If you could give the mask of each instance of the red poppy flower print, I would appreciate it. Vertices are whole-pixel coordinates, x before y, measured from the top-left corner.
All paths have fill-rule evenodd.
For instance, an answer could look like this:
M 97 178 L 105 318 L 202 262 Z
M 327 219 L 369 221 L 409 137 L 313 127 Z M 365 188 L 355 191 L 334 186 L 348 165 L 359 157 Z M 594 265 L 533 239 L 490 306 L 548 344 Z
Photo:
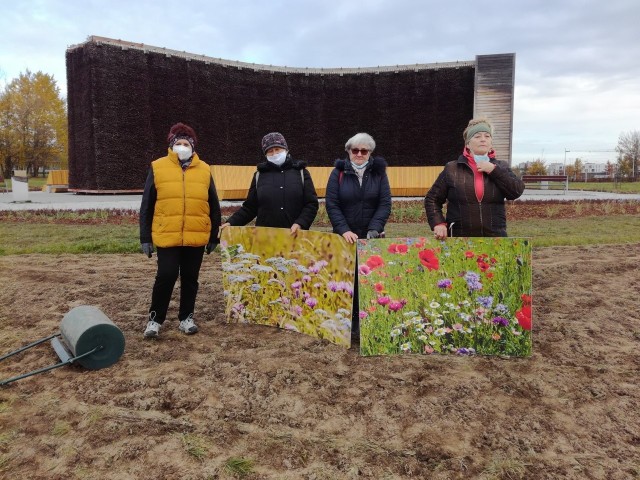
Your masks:
M 517 311 L 515 315 L 518 322 L 521 327 L 525 330 L 530 331 L 532 327 L 531 310 L 531 305 L 524 305 L 521 309 Z
M 405 244 L 397 244 L 394 243 L 390 244 L 387 251 L 390 253 L 397 254 L 406 254 L 408 250 L 408 246 Z
M 487 263 L 483 261 L 478 261 L 477 264 L 480 271 L 485 272 L 490 268 L 490 265 Z
M 439 260 L 432 249 L 427 249 L 419 252 L 419 257 L 421 264 L 429 270 L 439 270 Z
M 372 255 L 366 262 L 366 264 L 369 268 L 373 270 L 380 267 L 384 265 L 384 262 L 382 258 L 378 255 Z

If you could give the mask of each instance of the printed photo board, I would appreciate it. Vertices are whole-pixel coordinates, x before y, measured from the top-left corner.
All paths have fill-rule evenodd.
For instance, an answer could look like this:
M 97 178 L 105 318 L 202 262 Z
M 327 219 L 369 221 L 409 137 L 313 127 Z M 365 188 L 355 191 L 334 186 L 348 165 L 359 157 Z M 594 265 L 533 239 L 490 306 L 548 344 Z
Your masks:
M 531 244 L 527 238 L 449 238 L 444 241 L 422 238 L 397 238 L 392 239 L 357 240 L 359 290 L 360 348 L 361 355 L 434 354 L 530 356 L 532 351 Z
M 288 229 L 257 227 L 228 227 L 223 230 L 221 238 L 223 281 L 227 320 L 231 323 L 251 323 L 278 327 L 302 333 L 346 347 L 350 346 L 356 247 L 348 244 L 340 236 L 329 233 L 300 230 L 293 236 Z

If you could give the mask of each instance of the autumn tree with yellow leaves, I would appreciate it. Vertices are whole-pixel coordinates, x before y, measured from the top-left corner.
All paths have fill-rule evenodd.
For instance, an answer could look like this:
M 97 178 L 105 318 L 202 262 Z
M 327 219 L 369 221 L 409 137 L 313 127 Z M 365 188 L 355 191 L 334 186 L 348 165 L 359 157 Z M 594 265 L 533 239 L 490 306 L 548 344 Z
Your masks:
M 547 168 L 543 159 L 537 159 L 528 165 L 527 174 L 530 175 L 547 175 Z
M 17 78 L 11 81 L 0 94 L 0 159 L 3 176 L 9 177 L 14 169 L 23 169 L 32 175 L 37 175 L 40 170 L 47 167 L 60 168 L 67 168 L 67 123 L 66 104 L 52 75 L 39 72 L 33 73 L 28 70 Z

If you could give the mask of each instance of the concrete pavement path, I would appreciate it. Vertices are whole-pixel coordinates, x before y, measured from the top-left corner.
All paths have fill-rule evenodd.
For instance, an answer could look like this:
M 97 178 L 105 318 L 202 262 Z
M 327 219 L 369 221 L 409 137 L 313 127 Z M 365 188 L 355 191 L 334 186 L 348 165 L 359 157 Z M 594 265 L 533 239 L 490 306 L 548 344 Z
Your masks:
M 99 209 L 138 210 L 140 206 L 142 195 L 118 195 L 114 194 L 102 195 L 66 193 L 50 193 L 34 191 L 28 193 L 28 202 L 15 202 L 12 193 L 0 193 L 0 210 L 37 210 L 42 209 L 65 210 L 90 210 Z M 640 200 L 640 194 L 619 194 L 602 192 L 580 191 L 568 191 L 566 194 L 560 191 L 531 190 L 524 191 L 520 201 L 539 200 L 554 200 L 565 201 L 588 200 Z M 233 206 L 240 205 L 242 201 L 222 201 L 221 206 Z M 404 199 L 422 200 L 422 197 L 412 197 Z

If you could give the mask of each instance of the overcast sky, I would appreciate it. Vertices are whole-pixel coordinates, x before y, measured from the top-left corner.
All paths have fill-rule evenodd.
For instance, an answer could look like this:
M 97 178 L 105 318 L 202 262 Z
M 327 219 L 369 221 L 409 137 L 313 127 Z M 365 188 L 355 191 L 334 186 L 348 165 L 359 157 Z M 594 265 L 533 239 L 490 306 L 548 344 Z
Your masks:
M 90 34 L 233 60 L 296 67 L 357 67 L 473 60 L 477 54 L 516 53 L 516 78 L 513 147 L 514 163 L 541 158 L 548 163 L 562 161 L 568 148 L 567 160 L 604 161 L 617 158 L 614 150 L 620 133 L 640 129 L 640 0 L 571 0 L 541 1 L 495 0 L 488 2 L 416 0 L 213 0 L 209 1 L 121 0 L 19 0 L 4 8 L 0 20 L 0 87 L 28 69 L 52 74 L 66 96 L 65 50 L 68 46 L 84 42 Z

